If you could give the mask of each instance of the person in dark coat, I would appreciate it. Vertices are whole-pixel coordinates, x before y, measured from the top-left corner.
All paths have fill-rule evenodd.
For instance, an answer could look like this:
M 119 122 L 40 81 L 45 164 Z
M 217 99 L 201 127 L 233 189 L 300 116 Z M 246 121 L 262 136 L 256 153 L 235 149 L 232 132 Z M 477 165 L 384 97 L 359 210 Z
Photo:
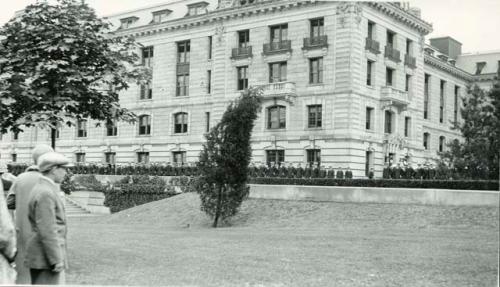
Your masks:
M 48 285 L 65 284 L 65 270 L 68 266 L 66 240 L 67 230 L 65 208 L 61 197 L 59 184 L 63 181 L 67 171 L 66 169 L 69 165 L 69 161 L 64 155 L 54 152 L 49 152 L 40 156 L 38 166 L 42 175 L 33 188 L 28 201 L 28 217 L 33 233 L 28 241 L 26 249 L 27 253 L 25 261 L 26 265 L 30 270 L 31 280 L 31 284 L 38 285 Z

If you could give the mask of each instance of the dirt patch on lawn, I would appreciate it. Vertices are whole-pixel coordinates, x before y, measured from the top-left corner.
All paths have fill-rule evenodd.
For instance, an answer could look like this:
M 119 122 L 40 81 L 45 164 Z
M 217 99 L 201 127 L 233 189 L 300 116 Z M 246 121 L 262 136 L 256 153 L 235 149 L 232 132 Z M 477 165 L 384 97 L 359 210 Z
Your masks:
M 328 202 L 293 201 L 249 199 L 244 201 L 238 214 L 227 222 L 221 224 L 226 226 L 274 228 L 326 228 L 348 226 L 355 224 L 365 227 L 375 227 L 400 226 L 415 229 L 439 227 L 488 228 L 495 230 L 499 228 L 499 211 L 497 207 L 442 206 L 391 204 L 346 203 Z M 202 227 L 210 227 L 212 220 L 200 210 L 200 200 L 198 194 L 188 193 L 138 206 L 104 217 L 95 218 L 95 220 L 114 224 L 143 223 L 149 225 L 155 225 L 185 228 Z

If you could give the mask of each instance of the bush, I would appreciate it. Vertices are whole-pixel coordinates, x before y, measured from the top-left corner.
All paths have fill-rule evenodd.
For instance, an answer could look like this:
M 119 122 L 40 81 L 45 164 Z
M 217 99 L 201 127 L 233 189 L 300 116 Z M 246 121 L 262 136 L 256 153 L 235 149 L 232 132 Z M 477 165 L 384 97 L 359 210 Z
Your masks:
M 155 184 L 119 183 L 104 191 L 105 197 L 104 205 L 110 208 L 111 213 L 117 212 L 136 206 L 170 197 L 176 194 L 170 189 L 165 189 L 165 183 L 162 179 L 163 184 Z
M 13 175 L 17 176 L 25 171 L 28 167 L 28 165 L 24 163 L 10 163 L 8 164 L 7 165 L 7 170 L 8 172 L 13 174 Z
M 105 186 L 99 182 L 95 176 L 93 175 L 86 175 L 84 176 L 79 176 L 79 177 L 75 179 L 75 183 L 80 186 L 86 189 L 93 191 L 104 192 Z
M 499 190 L 499 181 L 475 180 L 456 180 L 452 181 L 448 180 L 412 180 L 378 179 L 353 179 L 311 178 L 308 179 L 304 178 L 253 178 L 250 181 L 251 184 L 288 185 L 305 185 L 328 186 L 351 186 L 374 187 L 412 188 L 424 188 L 447 189 L 472 190 Z
M 62 191 L 66 194 L 72 194 L 70 193 L 76 190 L 76 186 L 74 181 L 73 178 L 73 174 L 69 171 L 68 171 L 63 180 L 60 186 L 61 190 Z

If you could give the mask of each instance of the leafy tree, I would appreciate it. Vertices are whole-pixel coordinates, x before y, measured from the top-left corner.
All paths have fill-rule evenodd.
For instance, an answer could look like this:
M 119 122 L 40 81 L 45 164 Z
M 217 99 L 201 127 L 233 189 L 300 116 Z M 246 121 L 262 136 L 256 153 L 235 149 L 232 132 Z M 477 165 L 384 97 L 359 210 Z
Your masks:
M 252 88 L 244 93 L 234 102 L 229 105 L 220 122 L 205 135 L 207 141 L 203 146 L 198 165 L 201 177 L 196 181 L 196 187 L 201 199 L 201 209 L 214 219 L 213 227 L 217 227 L 218 221 L 234 216 L 237 212 L 242 202 L 248 194 L 250 188 L 246 186 L 249 165 L 252 151 L 250 141 L 252 130 L 260 108 L 260 90 Z
M 131 37 L 116 37 L 110 32 L 111 25 L 98 18 L 94 10 L 81 0 L 57 0 L 53 5 L 45 1 L 39 1 L 35 4 L 27 6 L 21 15 L 12 19 L 0 29 L 0 133 L 23 131 L 25 127 L 51 128 L 52 146 L 55 148 L 56 128 L 64 123 L 71 127 L 78 120 L 90 118 L 100 121 L 115 120 L 135 121 L 135 114 L 119 106 L 118 92 L 127 89 L 131 80 L 139 84 L 147 82 L 151 72 L 142 66 L 135 66 L 139 56 L 133 52 L 138 46 Z
M 500 112 L 499 108 L 500 90 L 500 86 L 497 81 L 492 90 L 488 92 L 483 91 L 476 85 L 469 89 L 468 96 L 462 99 L 464 107 L 461 110 L 462 121 L 455 125 L 461 132 L 463 137 L 463 141 L 455 140 L 448 144 L 448 150 L 440 154 L 440 164 L 452 167 L 456 169 L 458 173 L 471 178 L 498 178 L 499 164 L 500 140 Z

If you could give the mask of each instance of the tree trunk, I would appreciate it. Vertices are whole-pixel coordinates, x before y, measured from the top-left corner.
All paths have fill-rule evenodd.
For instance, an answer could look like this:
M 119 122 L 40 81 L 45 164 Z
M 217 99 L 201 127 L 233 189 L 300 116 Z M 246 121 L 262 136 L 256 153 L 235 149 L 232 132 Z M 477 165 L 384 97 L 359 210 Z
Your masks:
M 213 225 L 212 227 L 216 228 L 217 226 L 221 211 L 222 197 L 222 192 L 223 186 L 221 185 L 219 186 L 218 195 L 216 208 L 216 212 L 214 220 Z
M 51 128 L 51 146 L 54 150 L 55 151 L 56 136 L 57 130 L 56 128 Z

